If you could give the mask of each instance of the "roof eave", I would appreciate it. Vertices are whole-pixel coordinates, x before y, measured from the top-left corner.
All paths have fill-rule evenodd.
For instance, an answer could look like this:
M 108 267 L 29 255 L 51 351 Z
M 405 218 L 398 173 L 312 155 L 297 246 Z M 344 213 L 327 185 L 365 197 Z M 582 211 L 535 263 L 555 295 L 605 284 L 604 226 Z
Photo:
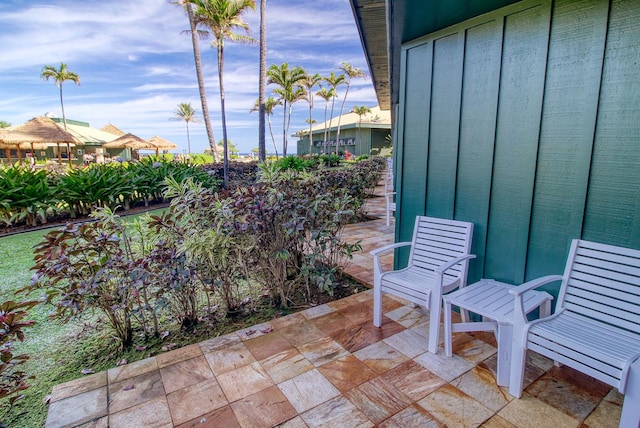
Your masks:
M 367 59 L 370 74 L 378 100 L 378 104 L 382 110 L 391 110 L 391 90 L 389 68 L 387 5 L 387 0 L 350 0 L 352 10 L 364 52 Z M 381 24 L 386 31 L 380 31 Z

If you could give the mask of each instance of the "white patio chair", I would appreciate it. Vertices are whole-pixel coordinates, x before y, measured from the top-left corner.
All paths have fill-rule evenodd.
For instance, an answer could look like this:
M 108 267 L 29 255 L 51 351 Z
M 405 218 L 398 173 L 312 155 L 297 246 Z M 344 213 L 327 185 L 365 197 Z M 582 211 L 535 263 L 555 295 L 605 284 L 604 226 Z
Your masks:
M 393 158 L 387 158 L 387 170 L 385 174 L 385 194 L 384 192 L 386 207 L 386 226 L 390 226 L 390 221 L 392 212 L 396 212 L 396 206 L 395 197 L 396 193 L 394 190 L 394 181 L 393 162 Z
M 544 277 L 513 288 L 510 293 L 515 295 L 512 361 L 510 377 L 510 394 L 519 398 L 522 393 L 526 351 L 532 350 L 617 388 L 625 396 L 620 424 L 623 428 L 640 426 L 640 251 L 581 240 L 573 240 L 564 274 Z M 524 315 L 522 295 L 527 291 L 547 283 L 562 280 L 557 305 L 552 315 L 529 323 Z
M 466 285 L 468 266 L 468 261 L 476 256 L 470 253 L 473 229 L 472 223 L 421 216 L 416 217 L 412 242 L 403 242 L 388 245 L 370 252 L 374 257 L 374 305 L 373 324 L 380 328 L 382 320 L 382 292 L 389 293 L 403 298 L 415 304 L 423 306 L 430 310 L 429 344 L 427 349 L 434 354 L 437 350 L 440 319 L 442 304 L 442 294 Z M 408 265 L 405 269 L 383 272 L 379 256 L 384 252 L 404 246 L 411 246 Z

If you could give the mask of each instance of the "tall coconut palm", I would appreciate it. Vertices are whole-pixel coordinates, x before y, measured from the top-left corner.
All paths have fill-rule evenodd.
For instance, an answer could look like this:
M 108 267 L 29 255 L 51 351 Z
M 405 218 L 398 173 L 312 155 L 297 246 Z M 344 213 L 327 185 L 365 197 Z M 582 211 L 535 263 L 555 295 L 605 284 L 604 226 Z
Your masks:
M 323 146 L 323 151 L 322 149 L 323 154 L 326 153 L 327 135 L 327 113 L 329 100 L 335 96 L 335 91 L 331 88 L 321 88 L 316 94 L 325 100 L 324 117 L 324 123 Z
M 333 128 L 332 127 L 334 110 L 335 100 L 337 96 L 337 87 L 345 83 L 345 76 L 342 74 L 337 75 L 332 71 L 329 76 L 324 78 L 324 79 L 329 85 L 333 92 L 331 108 L 330 120 L 329 129 Z M 336 138 L 336 147 L 335 151 L 336 155 L 338 154 L 339 142 Z
M 290 69 L 288 62 L 278 66 L 274 64 L 267 70 L 268 84 L 275 84 L 280 86 L 273 91 L 283 103 L 283 107 L 285 112 L 283 119 L 283 157 L 287 156 L 288 133 L 292 110 L 292 105 L 305 97 L 305 91 L 302 86 L 302 82 L 306 75 L 305 70 L 297 66 Z
M 309 126 L 309 154 L 312 154 L 312 122 L 314 122 L 312 118 L 312 112 L 314 99 L 314 95 L 313 88 L 317 86 L 322 80 L 322 77 L 317 73 L 312 75 L 307 73 L 302 81 L 302 85 L 306 92 L 306 99 L 309 104 L 309 116 L 308 120 Z
M 266 87 L 266 0 L 260 0 L 260 36 L 259 41 L 260 45 L 259 54 L 260 58 L 259 63 L 259 129 L 259 146 L 258 157 L 260 163 L 266 161 L 265 120 L 266 113 L 265 109 Z
M 63 91 L 62 87 L 64 81 L 72 81 L 78 85 L 81 83 L 78 74 L 67 69 L 67 65 L 62 62 L 57 70 L 54 66 L 48 65 L 44 66 L 41 73 L 41 77 L 45 80 L 53 79 L 55 84 L 59 89 L 61 106 L 63 119 L 64 129 L 67 130 L 67 126 L 63 98 Z
M 170 120 L 176 120 L 180 121 L 184 120 L 186 124 L 187 137 L 188 147 L 188 152 L 189 158 L 191 155 L 190 138 L 189 123 L 191 122 L 195 123 L 199 122 L 197 115 L 197 109 L 193 108 L 190 103 L 179 103 L 174 112 L 174 117 L 170 118 Z
M 175 0 L 170 2 L 183 8 L 188 18 L 189 22 L 192 45 L 193 49 L 196 73 L 198 84 L 201 106 L 207 135 L 210 147 L 214 157 L 215 162 L 219 162 L 214 135 L 210 118 L 201 61 L 198 38 L 201 35 L 206 38 L 206 33 L 200 34 L 197 30 L 194 16 L 192 3 L 188 0 Z
M 270 97 L 265 100 L 264 104 L 264 108 L 265 114 L 267 118 L 269 129 L 275 152 L 276 158 L 278 160 L 278 151 L 277 146 L 273 132 L 272 127 L 271 117 L 276 106 L 282 105 L 282 100 Z M 251 111 L 252 112 L 256 111 L 260 111 L 260 101 L 256 100 L 255 104 Z
M 362 117 L 368 113 L 371 113 L 371 109 L 365 106 L 354 106 L 354 107 L 351 112 L 355 113 L 359 116 L 358 127 L 358 137 L 360 137 L 360 143 L 362 142 L 361 135 L 361 129 Z
M 337 133 L 336 141 L 339 141 L 340 133 L 340 127 L 341 117 L 343 113 L 344 107 L 348 94 L 352 79 L 358 77 L 364 77 L 364 73 L 361 69 L 353 67 L 346 62 L 342 62 L 339 69 L 343 71 L 346 78 L 345 82 L 346 84 L 346 88 L 340 111 L 340 114 L 338 118 Z M 336 151 L 337 154 L 337 148 Z
M 197 6 L 194 15 L 196 25 L 201 26 L 210 31 L 214 39 L 210 46 L 217 48 L 218 76 L 219 82 L 224 152 L 223 177 L 225 189 L 229 187 L 228 170 L 229 166 L 228 147 L 228 140 L 226 123 L 225 96 L 223 80 L 224 60 L 224 48 L 225 40 L 241 43 L 252 43 L 256 41 L 248 35 L 249 27 L 243 18 L 243 14 L 250 9 L 255 9 L 255 0 L 189 0 Z M 240 28 L 248 34 L 244 35 L 234 32 Z

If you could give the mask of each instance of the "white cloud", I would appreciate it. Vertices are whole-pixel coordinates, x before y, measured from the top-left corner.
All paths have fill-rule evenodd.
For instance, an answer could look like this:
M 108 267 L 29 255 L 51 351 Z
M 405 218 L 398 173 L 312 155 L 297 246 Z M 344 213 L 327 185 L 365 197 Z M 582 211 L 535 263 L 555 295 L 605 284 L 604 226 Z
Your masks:
M 168 120 L 178 103 L 191 102 L 194 107 L 200 105 L 190 36 L 182 32 L 188 27 L 187 19 L 179 8 L 164 0 L 112 0 L 105 2 L 81 0 L 1 0 L 0 5 L 0 43 L 3 47 L 0 63 L 0 119 L 18 124 L 49 111 L 61 115 L 58 92 L 52 83 L 41 81 L 40 72 L 43 65 L 63 62 L 80 75 L 81 84 L 78 88 L 70 82 L 64 84 L 65 109 L 69 118 L 86 121 L 97 127 L 110 123 L 146 138 L 159 134 L 186 149 L 186 135 L 183 123 Z M 286 62 L 304 67 L 310 72 L 326 75 L 344 61 L 361 68 L 367 68 L 348 0 L 309 1 L 269 0 L 267 7 L 267 23 L 268 65 Z M 258 47 L 227 44 L 225 52 L 225 71 L 224 78 L 229 136 L 244 152 L 256 146 L 258 114 L 249 112 L 258 94 Z M 222 138 L 216 54 L 207 41 L 201 41 L 200 45 L 208 102 L 216 139 Z M 376 105 L 375 93 L 369 80 L 355 79 L 352 84 L 345 110 L 355 105 Z M 195 123 L 192 128 L 192 151 L 201 151 L 207 144 L 204 125 Z M 308 110 L 307 103 L 294 104 L 291 130 L 303 127 Z M 259 15 L 257 11 L 246 15 L 254 37 L 258 37 Z M 282 108 L 272 118 L 274 133 L 281 134 Z M 321 104 L 317 99 L 314 116 L 319 121 L 324 120 Z

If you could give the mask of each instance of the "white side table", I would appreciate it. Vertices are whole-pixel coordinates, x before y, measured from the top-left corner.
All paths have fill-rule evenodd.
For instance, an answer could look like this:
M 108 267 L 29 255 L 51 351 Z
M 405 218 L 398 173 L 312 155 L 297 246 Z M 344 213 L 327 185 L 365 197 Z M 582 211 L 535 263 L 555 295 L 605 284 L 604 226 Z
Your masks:
M 514 309 L 514 296 L 507 291 L 515 286 L 490 279 L 482 279 L 482 280 L 451 293 L 443 296 L 444 306 L 444 332 L 445 352 L 447 356 L 452 357 L 452 332 L 489 331 L 494 331 L 498 344 L 497 373 L 497 384 L 501 386 L 508 386 L 510 369 L 513 330 L 512 317 Z M 540 317 L 549 315 L 551 311 L 551 302 L 553 298 L 549 293 L 538 291 L 528 291 L 523 297 L 525 313 L 529 313 L 540 306 Z M 461 312 L 467 310 L 483 317 L 483 322 L 473 322 L 451 323 L 451 305 L 459 306 Z

